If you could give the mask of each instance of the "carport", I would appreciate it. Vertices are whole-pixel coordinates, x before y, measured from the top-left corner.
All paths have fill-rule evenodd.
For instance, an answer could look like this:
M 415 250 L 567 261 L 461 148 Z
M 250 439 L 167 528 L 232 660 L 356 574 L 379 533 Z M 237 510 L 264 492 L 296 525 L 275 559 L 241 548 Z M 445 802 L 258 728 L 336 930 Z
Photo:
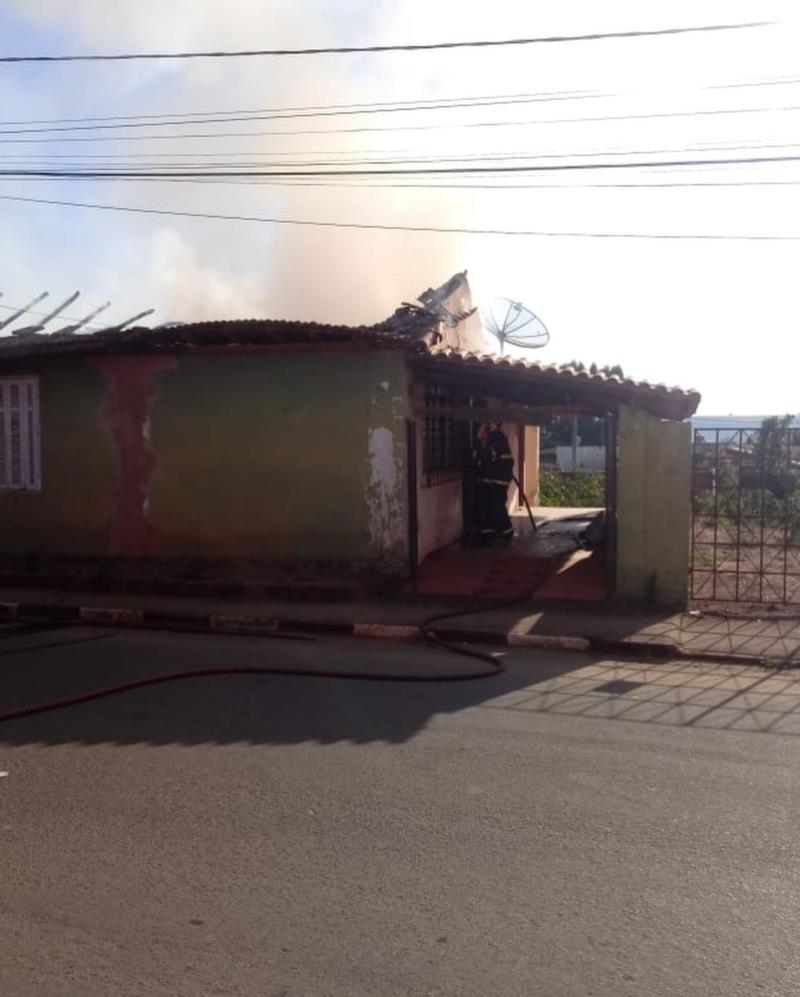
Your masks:
M 538 598 L 595 600 L 615 598 L 674 605 L 686 603 L 688 570 L 691 454 L 688 419 L 700 401 L 699 393 L 562 366 L 548 366 L 517 359 L 472 354 L 450 349 L 410 357 L 412 408 L 416 429 L 411 441 L 416 453 L 410 462 L 410 523 L 418 592 L 431 595 L 474 595 L 490 599 L 513 598 L 530 594 Z M 585 416 L 605 420 L 604 508 L 564 513 L 534 507 L 540 426 L 554 416 Z M 475 549 L 464 542 L 473 514 L 470 458 L 477 429 L 484 420 L 501 423 L 515 454 L 517 484 L 509 490 L 509 506 L 517 525 L 516 536 L 509 546 Z M 524 499 L 530 502 L 538 530 L 532 530 Z

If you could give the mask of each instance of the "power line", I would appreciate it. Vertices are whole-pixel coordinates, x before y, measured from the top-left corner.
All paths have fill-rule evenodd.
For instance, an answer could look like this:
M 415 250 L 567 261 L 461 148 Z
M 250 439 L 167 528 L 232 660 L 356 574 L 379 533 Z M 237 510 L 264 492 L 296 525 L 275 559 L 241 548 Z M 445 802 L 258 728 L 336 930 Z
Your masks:
M 462 95 L 450 97 L 420 97 L 406 100 L 388 99 L 375 101 L 251 108 L 220 109 L 195 111 L 153 112 L 138 114 L 65 117 L 41 119 L 11 119 L 0 122 L 0 128 L 15 126 L 51 125 L 55 126 L 113 122 L 135 122 L 179 124 L 183 118 L 197 123 L 196 119 L 219 118 L 226 120 L 240 120 L 234 116 L 283 115 L 306 112 L 369 113 L 375 108 L 379 114 L 383 111 L 414 110 L 430 107 L 434 109 L 453 107 L 472 106 L 472 102 L 501 102 L 544 102 L 611 98 L 627 96 L 623 93 L 596 90 L 569 90 Z M 751 81 L 737 81 L 703 86 L 700 90 L 713 90 L 795 85 L 800 83 L 800 77 L 793 76 Z M 121 123 L 119 127 L 132 127 Z
M 173 209 L 148 208 L 28 197 L 20 195 L 0 195 L 0 200 L 162 216 L 194 218 L 198 219 L 247 222 L 280 225 L 359 230 L 468 235 L 518 236 L 563 238 L 675 240 L 786 242 L 800 241 L 800 235 L 675 233 L 587 232 L 570 231 L 566 232 L 505 229 L 400 225 L 377 223 L 339 222 L 185 211 Z
M 323 112 L 335 114 L 384 113 L 408 110 L 443 109 L 511 103 L 552 102 L 623 97 L 624 93 L 595 90 L 570 90 L 461 95 L 449 97 L 419 97 L 405 100 L 391 99 L 330 104 L 291 105 L 285 106 L 165 112 L 117 115 L 102 115 L 38 119 L 11 119 L 0 122 L 0 128 L 19 126 L 103 125 L 112 122 L 119 122 L 114 127 L 140 127 L 139 122 L 156 126 L 187 123 L 207 123 L 204 119 L 222 119 L 222 121 L 261 120 L 260 116 L 325 116 Z M 704 86 L 701 90 L 714 90 L 800 84 L 800 77 L 782 77 L 765 80 L 729 82 Z M 40 129 L 44 131 L 62 130 L 54 127 Z
M 293 180 L 289 179 L 269 181 L 251 180 L 225 180 L 193 179 L 178 177 L 161 181 L 161 183 L 227 185 L 249 187 L 283 187 L 357 190 L 402 189 L 429 190 L 439 191 L 476 190 L 509 191 L 532 190 L 634 189 L 691 188 L 724 188 L 788 186 L 800 186 L 800 180 L 684 181 L 666 181 L 621 183 L 617 182 L 591 183 L 500 183 L 496 184 L 480 183 L 452 183 L 432 181 L 416 183 L 411 182 L 395 183 L 372 182 L 368 183 L 350 182 L 343 180 L 338 182 Z M 135 177 L 121 182 L 135 182 Z
M 47 163 L 54 161 L 69 160 L 62 168 L 79 168 L 89 161 L 99 160 L 103 161 L 128 160 L 132 168 L 138 167 L 136 160 L 173 158 L 178 159 L 214 159 L 224 166 L 233 167 L 239 157 L 300 157 L 304 156 L 325 157 L 331 156 L 349 157 L 348 162 L 359 163 L 368 162 L 356 157 L 365 156 L 404 156 L 405 159 L 382 159 L 391 162 L 452 161 L 512 159 L 583 158 L 593 156 L 649 155 L 685 152 L 723 151 L 784 148 L 796 148 L 800 143 L 752 143 L 745 140 L 728 140 L 724 144 L 692 143 L 686 146 L 652 149 L 602 149 L 530 154 L 527 150 L 503 150 L 493 154 L 446 155 L 427 149 L 421 150 L 410 148 L 322 150 L 295 150 L 191 152 L 156 152 L 104 153 L 96 154 L 80 152 L 24 154 L 0 153 L 0 162 Z M 172 164 L 168 162 L 153 164 L 165 168 L 184 169 L 188 164 L 181 162 Z M 265 165 L 270 161 L 265 160 L 261 163 L 246 163 L 250 166 Z M 333 161 L 324 158 L 318 165 L 326 164 Z
M 441 175 L 486 173 L 497 174 L 601 170 L 609 170 L 768 164 L 800 161 L 800 155 L 769 155 L 746 157 L 730 157 L 710 159 L 639 160 L 628 162 L 606 162 L 469 166 L 444 166 L 400 167 L 376 169 L 332 169 L 272 170 L 254 169 L 232 170 L 208 170 L 186 169 L 178 173 L 174 170 L 87 170 L 73 171 L 53 169 L 0 169 L 0 177 L 15 179 L 35 178 L 50 179 L 80 179 L 95 180 L 134 179 L 163 180 L 179 177 L 205 179 L 327 177 L 407 175 Z
M 657 29 L 502 39 L 360 46 L 322 47 L 290 49 L 263 49 L 220 51 L 190 51 L 166 53 L 127 53 L 60 55 L 0 56 L 0 63 L 48 63 L 213 58 L 235 58 L 261 56 L 307 56 L 343 54 L 399 52 L 501 47 L 638 38 L 728 31 L 769 26 L 776 22 L 758 21 L 754 22 L 715 24 Z
M 710 85 L 702 88 L 708 90 L 751 88 L 766 86 L 776 86 L 795 85 L 800 82 L 800 78 L 795 76 L 787 77 L 770 78 L 762 80 L 734 82 Z
M 509 180 L 501 183 L 477 182 L 459 181 L 464 171 L 454 168 L 452 181 L 434 176 L 429 176 L 419 182 L 403 181 L 361 180 L 357 177 L 341 176 L 334 180 L 315 179 L 313 174 L 298 173 L 292 176 L 267 179 L 239 174 L 227 177 L 207 175 L 196 177 L 177 174 L 157 179 L 157 183 L 254 187 L 281 187 L 358 190 L 399 189 L 434 190 L 477 190 L 510 191 L 548 189 L 578 190 L 583 189 L 623 189 L 776 187 L 800 185 L 800 180 L 741 180 L 707 181 L 690 180 L 670 181 L 577 183 L 520 183 Z M 134 183 L 149 178 L 132 175 L 115 177 L 118 182 Z M 24 181 L 43 181 L 49 178 L 35 177 L 15 177 Z M 500 171 L 489 170 L 490 174 Z M 707 172 L 705 168 L 697 172 Z
M 423 98 L 401 101 L 390 100 L 330 105 L 313 105 L 209 111 L 46 119 L 14 120 L 0 122 L 0 127 L 12 126 L 53 126 L 26 129 L 32 131 L 62 131 L 144 127 L 148 126 L 159 127 L 174 125 L 275 119 L 404 112 L 422 110 L 441 110 L 512 104 L 594 99 L 618 96 L 618 94 L 581 91 L 564 91 L 545 93 L 524 93 L 463 96 L 451 98 Z M 5 131 L 0 134 L 12 134 L 17 132 Z
M 523 163 L 541 160 L 613 157 L 709 152 L 735 152 L 766 149 L 797 149 L 800 143 L 758 143 L 728 142 L 724 144 L 693 144 L 689 146 L 672 147 L 620 149 L 596 149 L 588 151 L 529 153 L 525 151 L 503 151 L 488 154 L 444 155 L 440 153 L 425 153 L 414 155 L 411 149 L 401 156 L 404 150 L 387 150 L 384 156 L 381 150 L 353 150 L 351 154 L 331 152 L 331 156 L 348 156 L 346 158 L 287 161 L 274 162 L 267 158 L 259 162 L 220 161 L 212 163 L 154 163 L 162 172 L 186 174 L 192 170 L 207 172 L 213 169 L 223 168 L 238 174 L 246 170 L 266 170 L 278 167 L 295 170 L 306 170 L 315 167 L 386 165 L 406 166 L 415 163 L 494 163 L 508 161 Z M 0 156 L 0 163 L 21 161 L 20 169 L 51 169 L 57 173 L 92 172 L 106 170 L 115 177 L 122 177 L 123 169 L 144 177 L 153 166 L 134 162 L 122 163 L 95 164 L 86 162 L 97 157 L 78 155 L 68 157 L 28 156 Z M 70 158 L 70 163 L 53 163 L 51 159 Z M 379 158 L 362 158 L 371 154 L 378 154 Z M 125 157 L 108 156 L 108 160 Z M 264 153 L 268 157 L 275 153 Z M 299 157 L 304 153 L 294 153 Z
M 360 158 L 286 161 L 186 163 L 155 164 L 158 173 L 151 164 L 128 163 L 88 164 L 77 158 L 69 163 L 52 163 L 45 160 L 30 160 L 24 157 L 20 163 L 6 162 L 7 174 L 32 175 L 39 172 L 55 178 L 71 177 L 88 178 L 121 178 L 134 177 L 164 179 L 174 175 L 191 177 L 194 172 L 202 176 L 245 176 L 273 171 L 277 174 L 288 172 L 309 175 L 314 168 L 332 169 L 336 167 L 360 168 L 370 166 L 393 166 L 410 168 L 414 164 L 446 164 L 458 172 L 462 171 L 456 164 L 490 164 L 511 162 L 521 164 L 542 160 L 576 159 L 641 155 L 659 155 L 706 151 L 738 152 L 738 148 L 727 146 L 709 146 L 701 148 L 669 148 L 617 150 L 595 150 L 590 152 L 529 154 L 517 152 L 491 154 L 445 155 L 440 154 L 398 157 Z M 798 143 L 785 144 L 771 144 L 744 147 L 748 149 L 771 148 L 798 148 Z M 4 172 L 0 165 L 0 176 Z
M 326 129 L 264 130 L 246 132 L 224 131 L 205 133 L 178 133 L 174 134 L 71 137 L 57 136 L 37 138 L 0 138 L 0 144 L 29 144 L 78 142 L 155 141 L 187 139 L 256 138 L 267 136 L 293 136 L 448 130 L 460 129 L 557 125 L 579 123 L 599 123 L 615 121 L 669 119 L 750 114 L 794 112 L 800 110 L 800 105 L 705 109 L 688 111 L 654 112 L 561 118 L 439 123 L 415 125 L 364 126 Z
M 570 190 L 636 189 L 727 188 L 759 188 L 800 186 L 800 180 L 704 181 L 686 181 L 614 183 L 496 183 L 455 183 L 437 182 L 373 183 L 284 180 L 263 181 L 255 180 L 222 180 L 174 178 L 159 181 L 166 184 L 225 186 L 239 187 L 304 188 L 367 191 L 391 189 L 456 192 L 461 190 L 470 191 L 513 192 L 543 190 Z M 135 177 L 119 181 L 123 183 L 135 183 Z
M 467 100 L 481 100 L 526 97 L 538 97 L 545 99 L 571 95 L 579 96 L 598 92 L 588 91 L 542 91 L 534 94 L 530 93 L 465 95 L 449 98 L 419 98 L 405 101 L 391 100 L 338 104 L 289 106 L 278 108 L 253 108 L 190 112 L 171 112 L 130 115 L 110 115 L 68 118 L 42 119 L 19 119 L 4 121 L 1 125 L 52 124 L 136 120 L 192 117 L 212 115 L 277 113 L 283 111 L 334 110 L 361 107 L 372 107 L 392 105 L 434 103 Z
M 556 100 L 579 99 L 566 97 L 556 98 L 521 97 L 506 99 L 466 100 L 458 103 L 418 104 L 320 111 L 281 113 L 245 114 L 238 116 L 188 117 L 184 120 L 159 120 L 155 119 L 115 123 L 54 125 L 39 127 L 29 127 L 0 130 L 0 135 L 31 134 L 50 132 L 101 131 L 149 127 L 165 127 L 195 124 L 221 124 L 257 121 L 275 121 L 325 117 L 352 116 L 372 114 L 405 113 L 420 111 L 434 111 L 480 107 L 495 107 L 526 104 Z

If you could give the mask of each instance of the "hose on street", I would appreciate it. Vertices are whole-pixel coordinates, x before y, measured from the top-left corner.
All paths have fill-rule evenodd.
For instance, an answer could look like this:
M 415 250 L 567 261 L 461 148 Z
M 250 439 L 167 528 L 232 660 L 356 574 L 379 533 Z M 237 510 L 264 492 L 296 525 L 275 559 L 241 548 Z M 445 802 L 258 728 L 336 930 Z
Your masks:
M 433 683 L 462 682 L 494 677 L 504 671 L 504 665 L 498 657 L 486 652 L 437 639 L 434 633 L 425 631 L 425 640 L 429 645 L 442 648 L 489 665 L 481 670 L 447 673 L 414 674 L 378 671 L 366 672 L 356 670 L 303 668 L 273 665 L 253 666 L 213 667 L 163 672 L 97 687 L 65 696 L 10 709 L 0 712 L 1 723 L 62 709 L 129 692 L 146 687 L 195 678 L 265 675 L 377 682 Z
M 480 670 L 463 672 L 418 674 L 376 671 L 368 673 L 356 670 L 301 668 L 272 665 L 254 666 L 214 667 L 164 672 L 127 680 L 28 705 L 0 711 L 0 724 L 6 722 L 75 706 L 151 686 L 196 678 L 250 675 L 265 675 L 377 682 L 432 683 L 465 682 L 495 677 L 505 671 L 505 666 L 499 655 L 441 637 L 433 625 L 448 619 L 508 608 L 528 598 L 530 593 L 526 592 L 508 600 L 452 610 L 429 617 L 420 625 L 424 643 L 489 666 Z M 547 573 L 557 558 L 553 556 L 548 563 Z M 536 525 L 529 507 L 528 512 L 535 531 Z

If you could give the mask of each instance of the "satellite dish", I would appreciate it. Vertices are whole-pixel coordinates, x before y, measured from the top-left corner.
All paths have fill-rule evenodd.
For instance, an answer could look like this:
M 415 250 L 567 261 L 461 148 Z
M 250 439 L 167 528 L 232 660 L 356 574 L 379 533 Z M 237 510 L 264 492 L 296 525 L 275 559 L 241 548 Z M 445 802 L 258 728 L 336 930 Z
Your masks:
M 544 347 L 549 341 L 550 335 L 544 323 L 530 310 L 520 303 L 506 298 L 497 298 L 488 307 L 480 309 L 483 327 L 498 339 L 500 344 L 500 354 L 503 355 L 505 343 L 525 349 L 536 349 Z

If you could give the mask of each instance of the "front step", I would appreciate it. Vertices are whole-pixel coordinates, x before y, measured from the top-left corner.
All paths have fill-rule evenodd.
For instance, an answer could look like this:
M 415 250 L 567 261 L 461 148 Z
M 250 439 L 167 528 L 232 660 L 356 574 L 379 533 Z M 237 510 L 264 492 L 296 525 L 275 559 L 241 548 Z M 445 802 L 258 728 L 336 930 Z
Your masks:
M 493 566 L 484 580 L 477 594 L 480 598 L 492 601 L 505 601 L 532 595 L 546 581 L 552 561 L 550 558 L 544 559 L 527 558 L 502 561 Z

